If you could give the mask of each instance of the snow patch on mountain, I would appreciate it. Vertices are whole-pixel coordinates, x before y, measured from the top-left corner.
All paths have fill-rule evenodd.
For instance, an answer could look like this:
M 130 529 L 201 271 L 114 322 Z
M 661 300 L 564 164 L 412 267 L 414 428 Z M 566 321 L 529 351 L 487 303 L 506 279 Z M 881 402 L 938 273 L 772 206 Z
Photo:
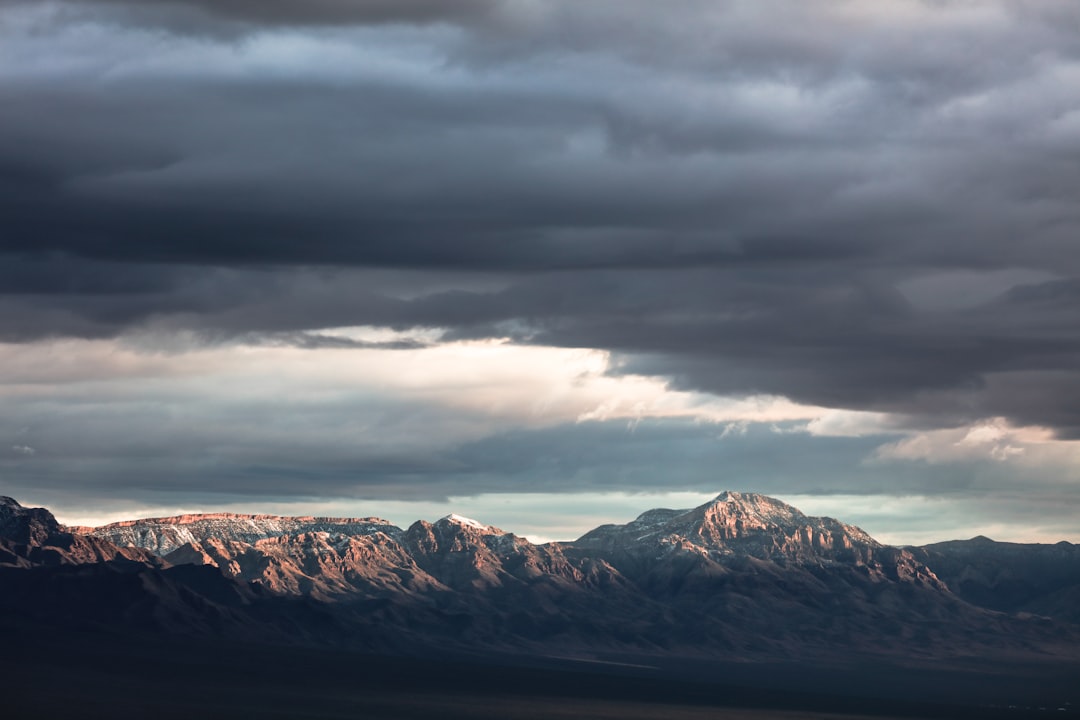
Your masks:
M 440 518 L 440 521 L 456 524 L 484 531 L 492 530 L 492 527 L 479 522 L 473 519 L 453 513 Z
M 381 533 L 394 538 L 401 538 L 403 531 L 388 521 L 378 518 L 287 517 L 266 515 L 246 515 L 227 513 L 214 513 L 118 522 L 99 527 L 75 527 L 68 530 L 85 535 L 107 539 L 120 546 L 147 548 L 162 557 L 185 545 L 196 544 L 212 539 L 235 541 L 251 544 L 264 539 L 317 532 L 324 532 L 358 537 Z

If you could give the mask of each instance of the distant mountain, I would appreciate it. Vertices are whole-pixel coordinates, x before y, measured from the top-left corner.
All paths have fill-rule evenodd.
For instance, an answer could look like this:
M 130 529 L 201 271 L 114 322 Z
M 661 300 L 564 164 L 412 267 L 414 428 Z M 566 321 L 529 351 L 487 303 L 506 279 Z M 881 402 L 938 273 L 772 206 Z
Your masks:
M 743 651 L 795 656 L 810 648 L 846 647 L 849 651 L 871 654 L 903 646 L 909 653 L 931 655 L 1011 641 L 1001 624 L 1008 619 L 986 613 L 957 598 L 929 567 L 908 551 L 880 544 L 862 530 L 830 518 L 811 517 L 778 500 L 761 495 L 726 492 L 707 504 L 688 510 L 652 509 L 626 525 L 601 526 L 566 546 L 569 556 L 602 559 L 648 596 L 683 617 L 704 618 L 685 630 L 714 645 Z
M 95 528 L 61 528 L 46 510 L 23 508 L 9 498 L 0 503 L 0 551 L 13 572 L 40 569 L 44 562 L 94 570 L 87 592 L 107 607 L 90 619 L 100 625 L 116 614 L 140 617 L 145 627 L 246 637 L 291 638 L 290 642 L 388 648 L 412 646 L 586 655 L 598 652 L 779 659 L 837 656 L 886 656 L 908 658 L 1029 655 L 1055 657 L 1080 655 L 1077 627 L 1043 618 L 1009 615 L 1015 607 L 980 607 L 972 587 L 959 596 L 950 589 L 954 556 L 934 547 L 901 549 L 880 544 L 862 530 L 833 519 L 808 516 L 788 504 L 761 495 L 724 492 L 710 502 L 689 510 L 652 509 L 627 524 L 601 526 L 572 542 L 537 545 L 504 530 L 455 515 L 401 529 L 377 518 L 326 518 L 220 514 L 132 521 Z M 69 577 L 48 570 L 0 584 L 0 606 L 44 623 L 68 603 L 80 606 Z M 119 560 L 129 563 L 124 580 L 96 571 Z M 975 556 L 965 564 L 987 574 L 998 556 Z
M 917 561 L 910 552 L 880 544 L 861 529 L 826 517 L 810 517 L 793 507 L 776 499 L 753 493 L 723 492 L 712 502 L 690 510 L 652 509 L 626 525 L 608 525 L 593 529 L 571 545 L 579 550 L 598 553 L 627 568 L 670 556 L 690 556 L 723 568 L 738 560 L 751 558 L 787 566 L 852 567 L 877 580 L 886 579 L 944 590 L 944 585 L 926 565 Z
M 1080 546 L 1064 541 L 1054 544 L 1023 544 L 999 542 L 981 536 L 969 540 L 943 542 L 910 549 L 914 557 L 931 566 L 956 594 L 972 604 L 1007 613 L 1025 612 L 1048 616 L 1080 624 Z

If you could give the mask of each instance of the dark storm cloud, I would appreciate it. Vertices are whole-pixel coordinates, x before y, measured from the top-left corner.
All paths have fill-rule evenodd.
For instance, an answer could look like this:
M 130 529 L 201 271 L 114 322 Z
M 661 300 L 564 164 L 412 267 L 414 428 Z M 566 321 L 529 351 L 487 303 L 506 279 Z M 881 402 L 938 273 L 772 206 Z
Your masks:
M 680 421 L 644 421 L 631 430 L 624 421 L 562 425 L 540 430 L 499 433 L 483 440 L 445 447 L 410 447 L 407 437 L 386 435 L 379 443 L 336 444 L 319 429 L 304 429 L 306 418 L 275 418 L 264 431 L 275 436 L 274 447 L 252 443 L 252 430 L 239 420 L 252 420 L 273 404 L 260 402 L 259 407 L 230 408 L 226 418 L 203 423 L 180 423 L 164 411 L 129 404 L 123 415 L 133 414 L 143 428 L 136 437 L 124 437 L 114 431 L 131 425 L 118 411 L 102 411 L 93 427 L 86 427 L 76 411 L 50 421 L 48 431 L 35 433 L 34 455 L 13 448 L 0 454 L 0 465 L 25 488 L 53 489 L 71 485 L 69 462 L 78 457 L 85 465 L 83 491 L 123 497 L 144 488 L 148 471 L 155 475 L 154 491 L 196 497 L 221 491 L 238 495 L 395 497 L 407 494 L 423 497 L 505 491 L 536 492 L 572 492 L 578 490 L 646 491 L 662 485 L 708 492 L 734 486 L 778 494 L 795 491 L 870 494 L 902 488 L 905 492 L 968 493 L 979 474 L 971 468 L 945 466 L 930 468 L 898 465 L 870 472 L 859 463 L 881 438 L 814 438 L 804 433 L 779 433 L 762 426 L 721 438 L 719 427 Z M 320 412 L 346 420 L 350 407 L 323 407 Z M 166 435 L 172 440 L 159 446 L 153 437 Z M 37 421 L 28 407 L 31 426 Z
M 106 0 L 73 0 L 72 6 L 89 5 L 109 19 L 116 21 L 170 27 L 183 31 L 211 31 L 213 22 L 230 21 L 259 26 L 296 26 L 315 25 L 462 22 L 489 13 L 499 4 L 498 0 L 455 0 L 449 3 L 442 0 L 306 0 L 302 2 L 290 0 Z M 26 5 L 25 0 L 1 0 L 0 5 Z M 193 22 L 192 11 L 209 16 L 201 22 Z
M 50 6 L 6 2 L 0 64 L 0 338 L 14 342 L 54 336 L 107 337 L 129 332 L 190 330 L 213 342 L 227 337 L 322 348 L 350 342 L 325 329 L 349 325 L 442 329 L 448 338 L 510 336 L 522 342 L 604 348 L 618 352 L 622 371 L 670 376 L 681 387 L 733 394 L 775 393 L 813 404 L 904 413 L 920 425 L 948 425 L 997 414 L 1080 436 L 1075 391 L 1080 385 L 1080 251 L 1080 159 L 1078 10 L 1058 3 L 759 3 L 673 2 L 279 2 L 97 3 L 88 1 Z M 393 288 L 374 281 L 387 268 L 405 273 Z M 204 35 L 195 32 L 180 11 L 200 13 Z
M 290 0 L 185 0 L 177 3 L 166 0 L 161 4 L 197 7 L 212 15 L 238 19 L 260 24 L 269 24 L 420 23 L 439 21 L 452 21 L 476 16 L 490 11 L 499 0 L 456 0 L 450 3 L 443 0 L 307 0 L 301 3 Z

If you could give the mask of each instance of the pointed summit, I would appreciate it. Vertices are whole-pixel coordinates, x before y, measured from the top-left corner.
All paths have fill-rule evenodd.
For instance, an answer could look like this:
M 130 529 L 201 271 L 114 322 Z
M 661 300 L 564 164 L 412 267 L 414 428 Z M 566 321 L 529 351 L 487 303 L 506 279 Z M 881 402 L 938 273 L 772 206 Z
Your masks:
M 760 512 L 782 513 L 786 515 L 804 515 L 798 509 L 776 498 L 761 494 L 749 492 L 723 491 L 711 501 L 710 505 L 732 505 Z
M 700 515 L 704 521 L 719 516 L 732 519 L 727 524 L 739 529 L 764 529 L 802 524 L 807 518 L 800 510 L 775 498 L 755 493 L 741 493 L 730 491 L 721 492 L 712 502 L 694 509 L 691 513 Z
M 774 558 L 813 563 L 848 558 L 865 562 L 880 545 L 864 531 L 832 519 L 807 516 L 796 508 L 777 499 L 760 494 L 724 491 L 711 501 L 692 509 L 678 511 L 662 509 L 648 511 L 627 525 L 605 525 L 588 533 L 575 542 L 580 546 L 610 551 L 653 554 L 675 546 L 716 556 L 750 556 L 768 559 Z

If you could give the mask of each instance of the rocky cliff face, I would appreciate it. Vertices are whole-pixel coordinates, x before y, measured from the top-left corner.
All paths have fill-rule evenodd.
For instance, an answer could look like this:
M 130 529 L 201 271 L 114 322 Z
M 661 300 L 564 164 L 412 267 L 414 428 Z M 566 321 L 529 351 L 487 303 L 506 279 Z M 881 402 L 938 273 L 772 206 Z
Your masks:
M 410 526 L 404 537 L 404 545 L 422 567 L 452 587 L 461 588 L 471 587 L 480 589 L 518 583 L 530 583 L 541 579 L 579 583 L 584 581 L 585 575 L 566 558 L 557 545 L 538 546 L 511 533 L 451 514 L 433 523 L 419 521 Z
M 453 514 L 434 523 L 419 521 L 402 533 L 369 532 L 354 535 L 317 531 L 259 539 L 251 543 L 213 538 L 184 544 L 164 557 L 171 565 L 200 564 L 217 566 L 228 577 L 257 584 L 278 595 L 311 597 L 319 600 L 339 602 L 382 599 L 433 604 L 439 607 L 476 610 L 483 606 L 492 618 L 504 611 L 500 604 L 512 605 L 519 612 L 526 607 L 543 607 L 545 612 L 558 613 L 551 598 L 586 595 L 604 583 L 618 583 L 616 570 L 592 561 L 570 561 L 558 545 L 538 546 L 507 532 Z
M 216 566 L 228 577 L 247 582 L 254 582 L 279 595 L 310 596 L 319 600 L 362 599 L 385 597 L 405 598 L 437 592 L 444 589 L 440 582 L 425 572 L 395 539 L 381 532 L 352 535 L 322 531 L 309 532 L 258 539 L 251 543 L 213 538 L 187 543 L 168 554 L 165 559 L 173 565 L 191 564 Z

